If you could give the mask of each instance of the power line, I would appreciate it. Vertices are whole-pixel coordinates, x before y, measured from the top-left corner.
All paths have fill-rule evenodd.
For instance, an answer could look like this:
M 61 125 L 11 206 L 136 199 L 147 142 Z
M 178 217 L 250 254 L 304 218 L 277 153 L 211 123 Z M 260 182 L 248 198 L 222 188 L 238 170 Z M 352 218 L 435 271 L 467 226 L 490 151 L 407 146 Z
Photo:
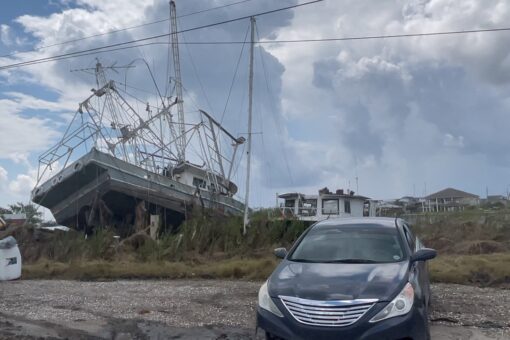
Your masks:
M 369 40 L 398 38 L 421 37 L 482 33 L 510 31 L 510 27 L 505 27 L 501 28 L 480 29 L 468 30 L 418 33 L 386 35 L 330 38 L 306 39 L 282 40 L 273 40 L 255 41 L 259 44 L 292 43 L 336 42 L 341 41 Z M 113 47 L 122 46 L 138 42 L 160 38 L 168 36 L 167 34 L 158 35 L 104 46 L 95 48 L 58 55 L 2 66 L 0 66 L 0 71 L 3 70 L 65 59 L 85 56 L 97 53 L 102 53 L 159 44 L 168 44 L 168 42 L 155 42 L 130 46 L 119 48 L 110 48 Z M 250 18 L 252 16 L 260 16 L 315 3 L 320 2 L 325 0 L 316 0 L 296 5 L 259 13 L 257 14 L 246 16 L 182 30 L 176 33 L 182 33 L 211 27 L 242 20 Z M 244 44 L 244 41 L 205 41 L 203 42 L 179 42 L 179 44 L 192 45 L 225 45 Z
M 364 36 L 354 37 L 328 38 L 310 39 L 280 40 L 271 40 L 257 41 L 254 43 L 261 44 L 305 43 L 326 42 L 351 41 L 362 40 L 390 39 L 395 38 L 423 37 L 447 35 L 453 35 L 479 33 L 499 32 L 510 31 L 510 28 L 499 28 L 455 31 L 436 32 L 387 35 Z M 107 48 L 112 46 L 124 45 L 135 42 L 168 36 L 166 34 L 158 36 L 145 38 L 130 42 L 121 43 L 102 47 L 55 56 L 2 66 L 0 66 L 0 71 L 8 69 L 33 65 L 46 62 L 57 61 L 72 58 L 128 49 L 161 44 L 167 45 L 169 42 L 156 42 L 127 46 L 119 48 Z M 179 42 L 179 44 L 194 45 L 227 45 L 244 44 L 244 41 L 208 41 L 206 42 Z M 204 28 L 203 26 L 181 31 L 182 32 Z M 210 25 L 219 25 L 220 23 Z M 246 16 L 241 19 L 246 19 Z
M 57 55 L 33 60 L 29 61 L 16 63 L 0 67 L 0 70 L 25 66 L 40 62 L 51 61 L 54 59 L 64 57 L 82 54 L 83 53 L 102 50 L 108 48 L 128 45 L 133 43 L 146 41 L 166 37 L 170 34 L 168 33 L 163 34 L 132 40 L 130 41 L 112 44 L 94 48 Z M 324 1 L 325 0 L 314 0 L 311 1 L 295 5 L 288 6 L 255 14 L 244 16 L 209 24 L 186 29 L 176 32 L 178 33 L 183 33 L 203 29 L 243 20 L 256 16 L 261 16 L 308 5 Z
M 302 43 L 325 42 L 347 41 L 364 40 L 386 39 L 399 38 L 420 37 L 467 34 L 478 33 L 501 32 L 510 31 L 510 27 L 503 28 L 482 29 L 470 30 L 451 31 L 437 32 L 415 33 L 403 34 L 385 35 L 363 36 L 359 36 L 331 38 L 303 39 L 270 40 L 260 40 L 254 42 L 257 44 L 266 44 L 289 43 Z M 181 44 L 194 45 L 227 45 L 244 44 L 244 41 L 196 41 L 194 42 L 184 42 Z
M 164 22 L 169 21 L 169 17 L 151 22 L 108 31 L 103 33 L 100 33 L 79 38 L 65 41 L 48 45 L 42 46 L 29 50 L 15 52 L 8 54 L 0 56 L 0 58 L 6 57 L 38 51 L 44 49 L 51 47 L 59 46 L 85 40 L 106 35 L 113 34 L 125 31 L 143 27 L 152 25 Z M 254 0 L 243 0 L 223 5 L 205 9 L 194 12 L 181 15 L 176 18 L 186 17 L 211 11 L 220 9 L 232 6 L 239 4 L 248 2 Z
M 386 39 L 397 38 L 422 37 L 448 35 L 468 34 L 475 33 L 501 32 L 506 31 L 510 31 L 510 27 L 506 27 L 502 28 L 479 29 L 469 30 L 451 31 L 437 32 L 415 33 L 404 34 L 384 35 L 349 37 L 331 38 L 309 39 L 283 40 L 276 40 L 258 41 L 257 43 L 261 44 L 276 43 L 298 43 L 319 42 L 342 41 L 363 40 Z M 240 41 L 235 43 L 241 43 Z

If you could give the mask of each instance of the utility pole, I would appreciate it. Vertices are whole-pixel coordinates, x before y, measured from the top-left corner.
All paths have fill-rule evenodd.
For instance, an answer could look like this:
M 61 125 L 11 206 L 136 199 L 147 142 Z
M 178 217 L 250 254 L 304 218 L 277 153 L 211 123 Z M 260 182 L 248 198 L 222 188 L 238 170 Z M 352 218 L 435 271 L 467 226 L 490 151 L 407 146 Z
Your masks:
M 247 153 L 246 151 L 247 159 L 247 168 L 246 183 L 245 202 L 245 206 L 243 226 L 243 234 L 245 235 L 247 230 L 247 226 L 249 223 L 249 203 L 250 181 L 251 155 L 252 133 L 252 112 L 253 90 L 253 69 L 255 29 L 255 17 L 252 16 L 250 19 L 251 25 L 251 34 L 250 53 L 249 76 L 249 97 L 248 120 L 248 124 Z

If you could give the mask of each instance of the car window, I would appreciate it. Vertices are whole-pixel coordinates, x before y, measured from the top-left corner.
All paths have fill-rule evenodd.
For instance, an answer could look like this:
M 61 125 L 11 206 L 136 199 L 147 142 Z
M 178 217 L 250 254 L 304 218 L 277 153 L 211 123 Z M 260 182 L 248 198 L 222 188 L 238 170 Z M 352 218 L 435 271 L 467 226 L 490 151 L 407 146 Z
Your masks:
M 403 224 L 403 228 L 405 236 L 409 246 L 412 251 L 416 251 L 416 247 L 415 243 L 414 236 L 408 227 L 407 224 Z
M 322 263 L 335 262 L 371 263 L 396 262 L 403 260 L 403 252 L 399 236 L 396 229 L 367 227 L 361 225 L 356 228 L 351 227 L 323 228 L 313 229 L 302 239 L 289 258 L 291 261 L 312 262 L 320 262 Z

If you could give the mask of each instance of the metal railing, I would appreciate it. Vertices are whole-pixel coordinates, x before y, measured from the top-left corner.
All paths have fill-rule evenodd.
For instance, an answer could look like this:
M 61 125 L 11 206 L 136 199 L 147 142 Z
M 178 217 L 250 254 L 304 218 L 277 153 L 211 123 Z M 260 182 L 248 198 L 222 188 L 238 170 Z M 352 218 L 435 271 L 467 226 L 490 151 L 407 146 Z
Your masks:
M 301 216 L 316 216 L 317 214 L 317 208 L 315 207 L 300 207 L 298 210 L 298 215 Z

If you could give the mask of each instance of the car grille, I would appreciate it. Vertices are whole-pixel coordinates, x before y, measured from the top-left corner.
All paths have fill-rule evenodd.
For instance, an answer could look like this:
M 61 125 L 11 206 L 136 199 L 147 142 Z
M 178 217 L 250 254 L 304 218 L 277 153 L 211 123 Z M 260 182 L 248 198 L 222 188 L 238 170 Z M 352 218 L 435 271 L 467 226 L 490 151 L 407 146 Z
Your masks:
M 377 301 L 376 299 L 363 299 L 343 301 L 322 301 L 310 300 L 286 296 L 279 296 L 282 302 L 289 312 L 298 322 L 309 325 L 336 327 L 342 327 L 351 325 L 360 319 Z

